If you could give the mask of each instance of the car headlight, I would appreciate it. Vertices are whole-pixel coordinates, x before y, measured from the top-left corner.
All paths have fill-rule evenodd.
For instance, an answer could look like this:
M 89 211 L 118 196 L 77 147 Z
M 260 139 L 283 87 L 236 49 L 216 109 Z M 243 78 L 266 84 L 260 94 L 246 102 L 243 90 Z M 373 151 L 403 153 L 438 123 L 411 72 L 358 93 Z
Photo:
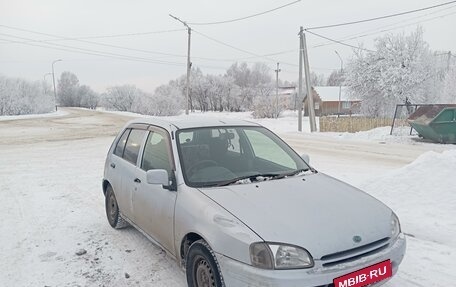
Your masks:
M 391 237 L 392 239 L 396 239 L 399 235 L 401 232 L 401 228 L 399 220 L 396 214 L 393 212 L 391 216 Z
M 313 266 L 313 260 L 308 251 L 303 248 L 296 246 L 277 243 L 265 243 L 262 242 L 258 243 L 253 243 L 250 247 L 250 254 L 252 265 L 259 268 L 266 269 L 292 269 L 309 268 Z

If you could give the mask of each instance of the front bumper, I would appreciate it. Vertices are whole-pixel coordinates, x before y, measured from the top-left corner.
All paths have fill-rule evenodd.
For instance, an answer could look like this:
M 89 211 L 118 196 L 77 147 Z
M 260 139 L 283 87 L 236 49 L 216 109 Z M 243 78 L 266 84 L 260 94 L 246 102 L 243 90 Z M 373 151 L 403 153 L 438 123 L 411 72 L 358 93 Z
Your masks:
M 267 270 L 256 268 L 217 253 L 217 257 L 225 283 L 227 287 L 267 287 L 271 286 L 292 287 L 324 287 L 333 283 L 333 279 L 383 261 L 390 259 L 392 264 L 393 276 L 397 271 L 405 253 L 406 245 L 405 235 L 401 234 L 396 241 L 387 248 L 376 253 L 351 262 L 344 263 L 327 268 L 322 266 L 320 261 L 315 259 L 315 267 L 308 269 L 280 270 Z M 371 286 L 378 286 L 383 285 L 387 281 L 383 281 Z

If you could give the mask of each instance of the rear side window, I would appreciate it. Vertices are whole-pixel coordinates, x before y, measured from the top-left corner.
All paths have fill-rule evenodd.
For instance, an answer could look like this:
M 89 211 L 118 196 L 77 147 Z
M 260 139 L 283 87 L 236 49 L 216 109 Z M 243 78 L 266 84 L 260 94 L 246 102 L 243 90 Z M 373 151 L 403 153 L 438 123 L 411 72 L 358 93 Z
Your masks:
M 145 130 L 132 129 L 126 143 L 123 155 L 123 158 L 133 164 L 136 164 L 140 148 L 143 141 L 144 136 L 146 132 Z
M 117 143 L 116 148 L 115 146 L 114 154 L 120 157 L 124 156 L 123 155 L 124 150 L 127 139 L 130 132 L 130 129 L 126 129 Z

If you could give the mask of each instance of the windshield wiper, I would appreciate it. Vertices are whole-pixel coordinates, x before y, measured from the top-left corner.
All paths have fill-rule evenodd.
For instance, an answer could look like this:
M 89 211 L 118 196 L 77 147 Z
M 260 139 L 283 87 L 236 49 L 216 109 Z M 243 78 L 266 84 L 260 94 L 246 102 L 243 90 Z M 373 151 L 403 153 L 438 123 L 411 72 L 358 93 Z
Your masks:
M 280 174 L 279 176 L 275 177 L 275 179 L 287 177 L 292 176 L 298 175 L 302 173 L 304 173 L 310 171 L 313 173 L 316 173 L 316 170 L 312 168 L 305 168 L 303 169 L 298 169 L 288 173 Z
M 265 179 L 261 181 L 275 179 L 279 179 L 291 176 L 293 176 L 310 171 L 316 174 L 316 170 L 312 168 L 304 168 L 306 169 L 301 169 L 293 170 L 292 172 L 284 173 L 261 173 L 243 176 L 232 179 L 215 184 L 215 186 L 225 186 L 229 185 L 245 180 L 249 179 L 251 181 L 260 181 L 260 180 L 257 179 L 260 177 L 265 178 Z
M 270 178 L 277 178 L 277 177 L 282 175 L 283 174 L 273 173 L 267 173 L 269 174 L 261 173 L 257 173 L 259 174 L 255 174 L 238 177 L 230 180 L 220 182 L 215 186 L 224 186 L 233 184 L 240 181 L 248 179 L 252 181 L 253 180 L 258 181 L 257 177 Z

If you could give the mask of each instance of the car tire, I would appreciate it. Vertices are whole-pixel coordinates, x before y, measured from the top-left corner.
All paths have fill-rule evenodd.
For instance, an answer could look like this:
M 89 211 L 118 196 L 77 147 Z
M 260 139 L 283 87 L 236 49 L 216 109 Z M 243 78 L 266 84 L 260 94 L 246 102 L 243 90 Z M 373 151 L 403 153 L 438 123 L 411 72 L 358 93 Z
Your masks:
M 186 274 L 188 287 L 225 287 L 225 286 L 218 262 L 216 258 L 215 254 L 208 244 L 203 240 L 196 240 L 190 247 L 187 254 L 186 265 Z
M 106 213 L 108 221 L 111 226 L 116 229 L 121 229 L 126 227 L 129 225 L 127 221 L 123 218 L 119 210 L 119 209 L 115 195 L 111 186 L 109 184 L 106 190 L 105 203 L 105 205 Z

